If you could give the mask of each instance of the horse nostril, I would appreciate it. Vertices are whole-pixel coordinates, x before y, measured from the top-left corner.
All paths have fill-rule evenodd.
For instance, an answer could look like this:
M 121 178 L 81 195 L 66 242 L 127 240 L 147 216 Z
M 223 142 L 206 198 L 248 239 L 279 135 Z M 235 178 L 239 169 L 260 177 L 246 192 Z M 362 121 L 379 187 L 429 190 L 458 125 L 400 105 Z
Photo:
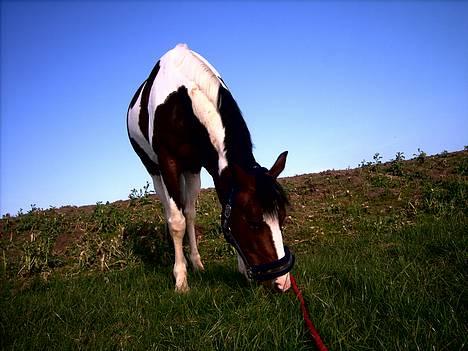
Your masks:
M 288 275 L 278 278 L 274 283 L 274 289 L 279 292 L 286 292 L 291 286 L 290 280 L 289 277 L 289 273 Z
M 280 292 L 281 293 L 286 291 L 285 286 L 282 284 L 278 282 L 275 282 L 274 285 L 274 289 L 276 292 Z

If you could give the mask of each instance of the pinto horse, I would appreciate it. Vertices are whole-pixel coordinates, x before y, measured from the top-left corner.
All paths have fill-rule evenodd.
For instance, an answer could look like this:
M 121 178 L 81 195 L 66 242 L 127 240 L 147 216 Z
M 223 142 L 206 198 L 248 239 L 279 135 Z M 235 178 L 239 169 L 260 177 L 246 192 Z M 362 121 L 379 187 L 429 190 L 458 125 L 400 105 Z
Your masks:
M 130 103 L 127 115 L 127 128 L 131 144 L 152 177 L 155 189 L 164 207 L 169 231 L 174 243 L 175 255 L 174 273 L 176 291 L 184 292 L 189 289 L 187 279 L 187 264 L 183 251 L 183 238 L 186 232 L 189 238 L 191 262 L 195 270 L 204 270 L 198 249 L 194 226 L 196 200 L 200 190 L 200 172 L 203 166 L 212 177 L 222 207 L 221 222 L 226 240 L 234 246 L 238 254 L 238 268 L 248 279 L 258 281 L 279 291 L 287 291 L 291 286 L 289 273 L 294 263 L 294 257 L 283 243 L 281 228 L 286 214 L 287 197 L 276 179 L 285 167 L 287 152 L 283 152 L 269 170 L 260 166 L 253 157 L 251 136 L 236 102 L 216 69 L 199 54 L 191 50 L 184 44 L 179 44 L 160 58 L 148 77 L 138 89 Z

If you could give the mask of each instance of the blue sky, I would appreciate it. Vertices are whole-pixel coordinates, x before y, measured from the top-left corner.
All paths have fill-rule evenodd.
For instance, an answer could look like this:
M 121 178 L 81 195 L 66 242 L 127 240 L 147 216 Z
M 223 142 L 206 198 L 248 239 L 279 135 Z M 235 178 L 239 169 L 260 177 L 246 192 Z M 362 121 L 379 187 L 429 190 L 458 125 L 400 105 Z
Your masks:
M 141 188 L 150 178 L 128 142 L 125 118 L 129 101 L 160 56 L 180 42 L 184 42 L 211 62 L 221 74 L 241 107 L 255 143 L 254 155 L 263 166 L 270 166 L 282 150 L 290 150 L 284 176 L 357 166 L 362 159 L 370 160 L 377 151 L 388 161 L 400 150 L 408 158 L 420 148 L 429 154 L 463 149 L 468 143 L 468 2 L 422 1 L 262 2 L 153 2 L 137 1 L 9 2 L 1 1 L 1 72 L 0 211 L 16 214 L 20 207 L 27 211 L 32 203 L 40 207 L 89 204 L 127 198 L 131 188 Z M 205 187 L 213 184 L 205 173 L 202 182 Z

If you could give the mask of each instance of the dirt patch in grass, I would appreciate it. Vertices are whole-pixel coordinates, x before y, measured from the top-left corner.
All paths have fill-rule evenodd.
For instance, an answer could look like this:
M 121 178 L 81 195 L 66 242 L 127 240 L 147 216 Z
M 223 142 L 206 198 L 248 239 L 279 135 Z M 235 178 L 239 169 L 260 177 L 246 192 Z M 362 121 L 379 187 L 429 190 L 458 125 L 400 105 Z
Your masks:
M 77 242 L 81 240 L 81 239 L 85 234 L 85 230 L 81 228 L 76 228 L 74 231 L 67 233 L 60 234 L 56 239 L 53 247 L 52 252 L 55 255 L 61 255 L 65 254 L 70 247 L 75 246 Z

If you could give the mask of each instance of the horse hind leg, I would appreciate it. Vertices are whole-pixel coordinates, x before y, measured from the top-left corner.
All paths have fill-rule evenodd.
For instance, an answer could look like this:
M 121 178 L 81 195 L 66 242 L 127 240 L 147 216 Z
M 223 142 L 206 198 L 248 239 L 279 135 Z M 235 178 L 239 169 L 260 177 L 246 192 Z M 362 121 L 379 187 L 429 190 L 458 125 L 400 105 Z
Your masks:
M 187 280 L 187 265 L 183 250 L 183 240 L 186 228 L 186 221 L 182 212 L 178 207 L 173 199 L 169 195 L 167 189 L 161 176 L 154 176 L 153 179 L 155 189 L 163 204 L 165 210 L 165 214 L 170 233 L 173 240 L 175 253 L 175 261 L 173 270 L 173 274 L 176 282 L 175 287 L 176 292 L 187 292 L 189 288 Z
M 195 226 L 196 207 L 196 203 L 200 190 L 200 174 L 187 172 L 188 173 L 184 173 L 185 184 L 184 195 L 184 213 L 186 221 L 186 229 L 189 237 L 190 251 L 190 259 L 194 269 L 197 270 L 205 270 L 199 253 L 196 237 Z

